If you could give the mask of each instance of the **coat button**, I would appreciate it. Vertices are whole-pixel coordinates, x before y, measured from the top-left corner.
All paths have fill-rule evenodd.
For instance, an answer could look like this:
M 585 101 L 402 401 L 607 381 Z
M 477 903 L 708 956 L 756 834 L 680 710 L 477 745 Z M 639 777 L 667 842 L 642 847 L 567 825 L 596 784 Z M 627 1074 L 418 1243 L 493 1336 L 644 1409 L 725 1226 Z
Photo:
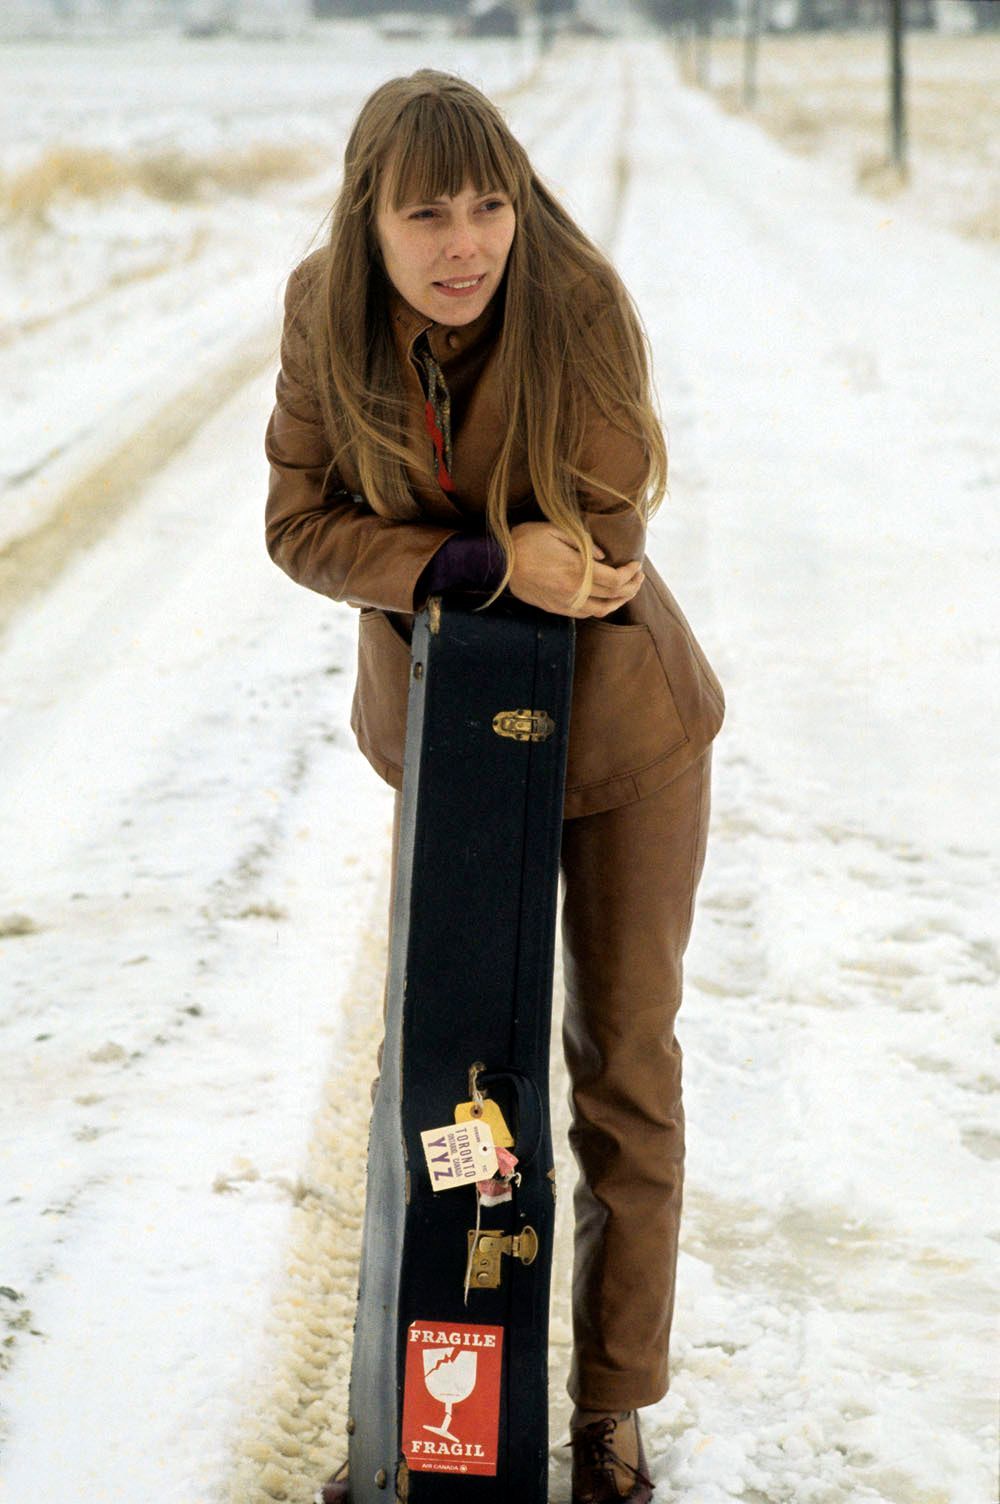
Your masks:
M 453 350 L 458 348 L 460 341 L 459 335 L 453 331 L 446 336 L 446 342 L 449 348 Z

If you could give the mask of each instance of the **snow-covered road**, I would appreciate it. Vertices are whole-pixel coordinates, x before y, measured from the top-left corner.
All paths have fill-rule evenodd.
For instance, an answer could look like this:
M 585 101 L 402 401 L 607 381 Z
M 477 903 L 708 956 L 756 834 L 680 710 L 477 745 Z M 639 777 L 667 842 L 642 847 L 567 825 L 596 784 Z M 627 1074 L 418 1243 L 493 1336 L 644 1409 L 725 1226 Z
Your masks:
M 510 117 L 541 168 L 620 264 L 650 328 L 671 454 L 671 496 L 650 530 L 650 553 L 686 608 L 728 691 L 729 719 L 717 746 L 713 827 L 679 1030 L 687 1061 L 688 1175 L 670 1394 L 644 1418 L 660 1498 L 701 1503 L 984 1504 L 994 1469 L 996 1222 L 988 1192 L 999 1144 L 991 1014 L 996 1002 L 997 630 L 990 617 L 1000 466 L 995 407 L 1000 271 L 996 255 L 862 201 L 678 83 L 667 49 L 649 43 L 573 44 L 532 71 L 526 58 L 436 57 L 503 88 Z M 303 1502 L 339 1448 L 385 911 L 391 797 L 354 749 L 348 727 L 355 613 L 293 588 L 263 554 L 263 437 L 274 369 L 219 394 L 205 422 L 188 424 L 87 551 L 69 551 L 9 611 L 1 649 L 0 1150 L 4 1504 L 61 1496 L 126 1504 L 154 1490 L 160 1504 Z M 260 262 L 207 293 L 193 257 L 187 285 L 221 351 L 267 348 L 283 277 L 322 210 L 290 194 L 260 236 Z M 563 1145 L 553 1332 L 553 1423 L 564 1426 L 570 1160 Z M 388 61 L 373 40 L 335 100 L 342 121 L 376 79 L 423 59 Z M 90 401 L 76 453 L 51 460 L 93 474 L 114 428 Z M 182 325 L 149 406 L 147 428 L 190 376 Z M 124 382 L 145 335 L 125 319 L 108 344 L 110 382 Z M 553 1499 L 568 1498 L 568 1472 L 554 1429 Z M 91 314 L 89 381 L 99 390 L 99 318 Z M 22 391 L 18 435 L 42 398 Z M 565 1114 L 565 1079 L 556 1065 L 552 1101 Z

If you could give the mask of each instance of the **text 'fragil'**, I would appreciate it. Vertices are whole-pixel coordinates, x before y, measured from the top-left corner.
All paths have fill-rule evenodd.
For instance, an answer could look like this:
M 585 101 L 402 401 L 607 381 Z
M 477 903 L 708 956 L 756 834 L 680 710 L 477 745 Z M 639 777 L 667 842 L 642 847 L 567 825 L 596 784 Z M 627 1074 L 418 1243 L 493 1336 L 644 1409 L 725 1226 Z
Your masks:
M 481 1458 L 485 1455 L 483 1446 L 478 1443 L 455 1443 L 413 1440 L 410 1445 L 410 1455 L 443 1455 L 468 1458 L 472 1457 Z

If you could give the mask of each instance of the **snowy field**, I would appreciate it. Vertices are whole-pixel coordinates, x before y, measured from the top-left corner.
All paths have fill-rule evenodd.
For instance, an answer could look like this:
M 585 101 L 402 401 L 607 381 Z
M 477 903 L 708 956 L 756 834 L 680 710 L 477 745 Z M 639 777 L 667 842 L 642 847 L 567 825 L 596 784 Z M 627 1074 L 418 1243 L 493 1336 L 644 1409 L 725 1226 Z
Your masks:
M 303 1504 L 342 1452 L 366 1124 L 383 960 L 391 797 L 355 749 L 348 727 L 355 613 L 294 588 L 263 552 L 264 428 L 272 400 L 281 294 L 289 269 L 321 236 L 346 122 L 377 81 L 427 61 L 463 72 L 498 95 L 541 169 L 623 269 L 653 338 L 671 458 L 671 496 L 651 528 L 648 550 L 687 610 L 728 691 L 729 715 L 716 749 L 713 827 L 680 1018 L 690 1148 L 669 1395 L 643 1417 L 659 1500 L 689 1504 L 987 1504 L 996 1476 L 996 1112 L 998 653 L 996 614 L 998 253 L 926 222 L 911 207 L 873 203 L 680 81 L 673 52 L 653 42 L 565 43 L 542 63 L 518 44 L 389 44 L 358 28 L 327 26 L 287 43 L 9 45 L 1 52 L 3 508 L 0 518 L 0 1198 L 0 1432 L 2 1504 L 71 1497 L 87 1504 Z M 552 1501 L 565 1501 L 571 1158 L 559 1143 L 560 1222 L 552 1322 Z M 565 1076 L 554 1059 L 553 1106 L 565 1127 Z
M 887 162 L 889 151 L 888 47 L 883 27 L 872 31 L 766 34 L 759 39 L 756 100 L 751 116 L 784 145 L 813 159 L 821 170 L 888 203 L 973 240 L 1000 242 L 1000 32 L 908 30 L 904 39 L 908 173 L 902 178 Z M 707 65 L 708 86 L 727 110 L 744 110 L 743 76 L 745 47 L 742 38 L 713 38 Z M 690 41 L 677 46 L 677 60 L 683 80 L 694 83 L 698 60 Z M 941 16 L 954 28 L 961 28 L 966 9 L 958 0 L 945 0 Z

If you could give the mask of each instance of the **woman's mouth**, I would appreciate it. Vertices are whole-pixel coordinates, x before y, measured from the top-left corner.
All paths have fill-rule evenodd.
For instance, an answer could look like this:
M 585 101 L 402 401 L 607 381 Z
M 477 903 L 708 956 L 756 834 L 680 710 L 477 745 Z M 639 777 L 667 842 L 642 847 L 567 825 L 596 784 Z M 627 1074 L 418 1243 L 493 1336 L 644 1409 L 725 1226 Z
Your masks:
M 463 297 L 471 295 L 479 289 L 485 280 L 486 273 L 474 277 L 456 278 L 434 282 L 434 287 L 445 295 L 453 297 Z

